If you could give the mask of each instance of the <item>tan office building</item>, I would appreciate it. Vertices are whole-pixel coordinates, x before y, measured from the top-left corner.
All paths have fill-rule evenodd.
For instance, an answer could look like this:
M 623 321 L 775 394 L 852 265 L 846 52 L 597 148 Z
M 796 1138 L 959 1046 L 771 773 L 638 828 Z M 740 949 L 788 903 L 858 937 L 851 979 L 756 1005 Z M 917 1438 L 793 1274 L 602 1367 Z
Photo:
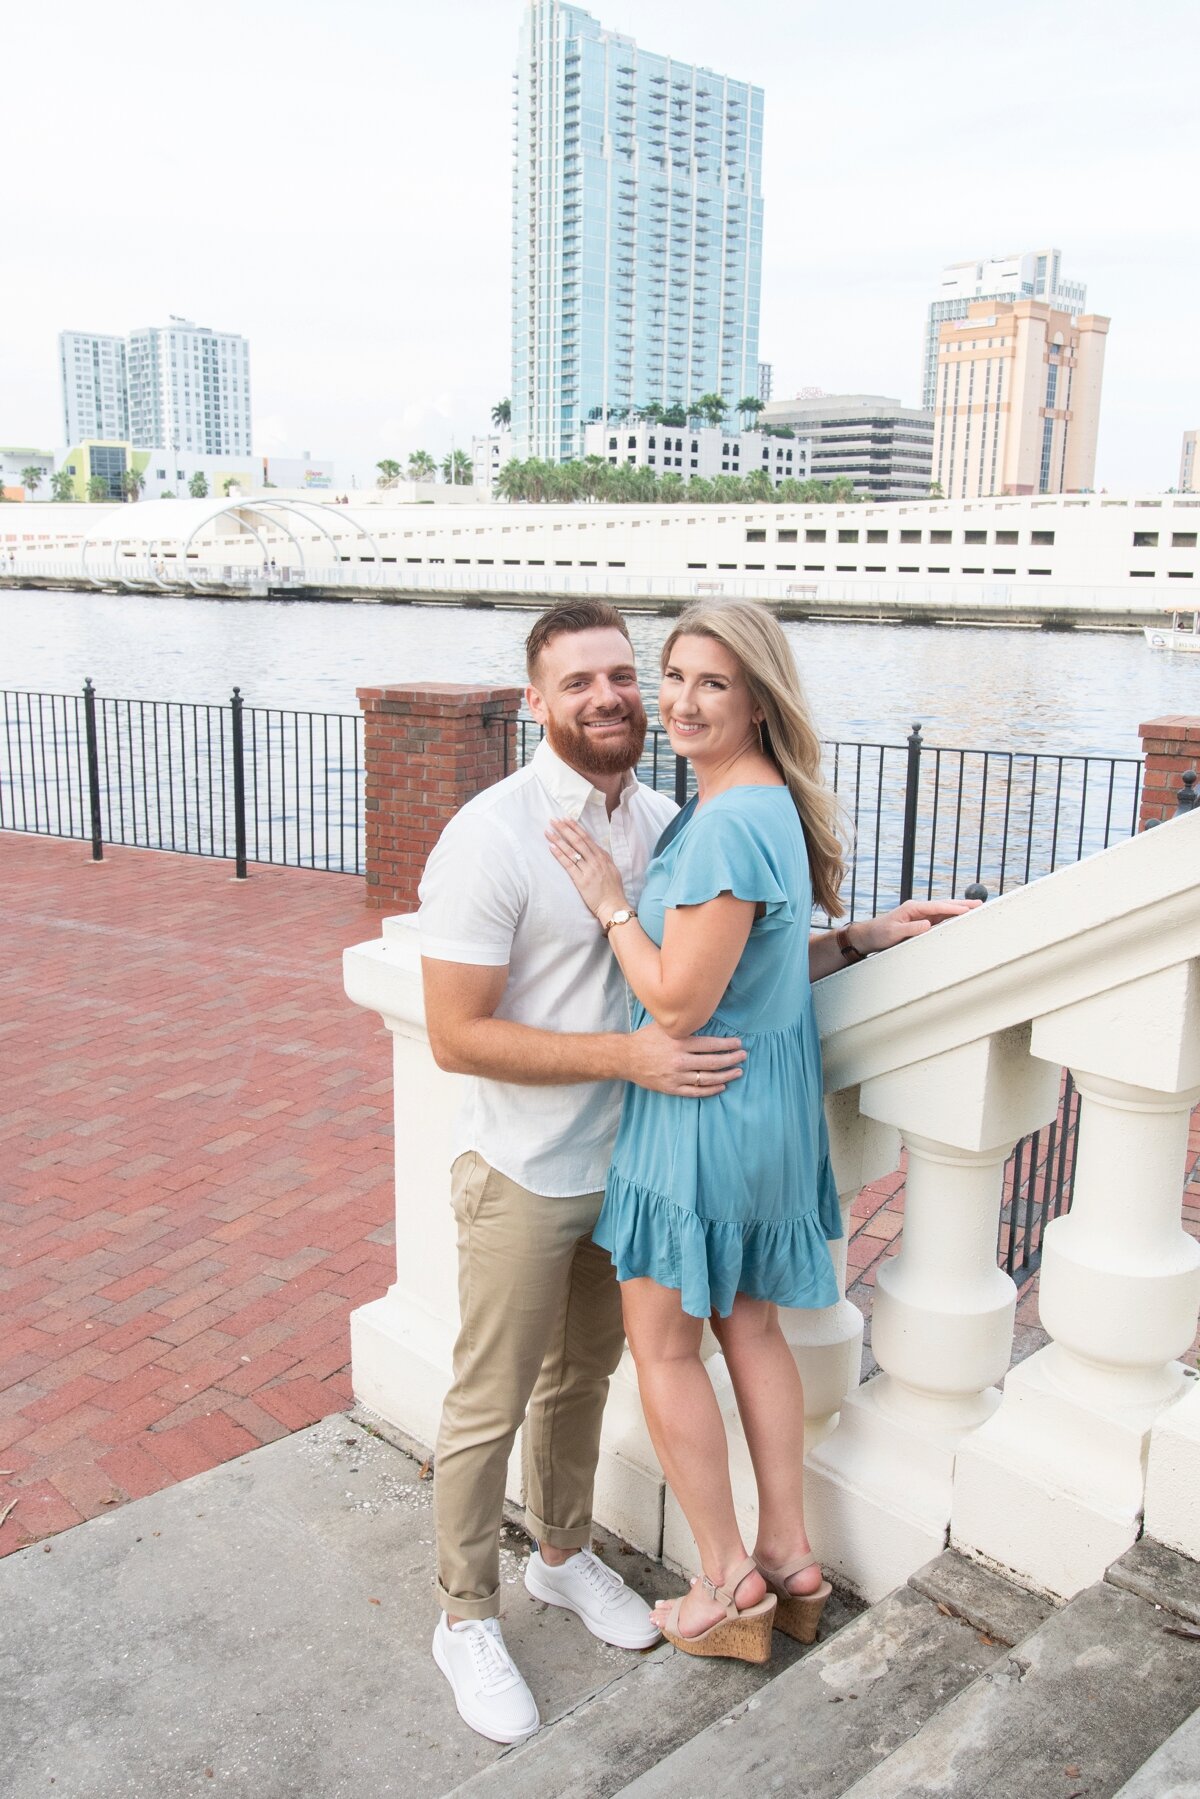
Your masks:
M 972 304 L 965 319 L 946 321 L 940 326 L 936 391 L 933 478 L 947 499 L 1086 491 L 1093 487 L 1104 354 L 1109 319 L 1096 315 L 1075 317 L 1032 299 L 1011 302 L 983 301 Z

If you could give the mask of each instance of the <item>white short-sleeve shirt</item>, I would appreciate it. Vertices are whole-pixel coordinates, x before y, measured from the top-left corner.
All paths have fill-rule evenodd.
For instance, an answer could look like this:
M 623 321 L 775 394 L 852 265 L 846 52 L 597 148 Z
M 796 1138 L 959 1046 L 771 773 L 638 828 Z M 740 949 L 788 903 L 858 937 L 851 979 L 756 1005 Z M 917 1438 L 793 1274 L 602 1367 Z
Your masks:
M 619 966 L 595 919 L 549 850 L 544 831 L 556 816 L 577 820 L 608 850 L 621 873 L 629 902 L 636 906 L 655 843 L 677 810 L 672 800 L 628 777 L 610 819 L 603 794 L 542 741 L 527 766 L 469 801 L 446 826 L 426 866 L 419 889 L 419 943 L 423 957 L 509 969 L 509 978 L 495 1016 L 547 1030 L 569 1033 L 623 1032 L 629 1029 L 628 992 Z M 532 1086 L 468 1076 L 454 1134 L 453 1155 L 476 1150 L 495 1168 L 531 1191 L 551 1197 L 574 1196 L 603 1188 L 619 1118 L 622 1082 Z

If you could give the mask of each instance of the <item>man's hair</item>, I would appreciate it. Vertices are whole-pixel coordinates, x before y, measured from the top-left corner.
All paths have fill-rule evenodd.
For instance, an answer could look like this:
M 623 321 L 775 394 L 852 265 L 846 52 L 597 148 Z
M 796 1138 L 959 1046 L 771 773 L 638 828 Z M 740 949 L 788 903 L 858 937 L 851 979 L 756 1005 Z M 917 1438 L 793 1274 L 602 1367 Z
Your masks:
M 535 684 L 537 665 L 542 653 L 552 640 L 559 635 L 601 629 L 616 629 L 629 641 L 628 627 L 621 613 L 608 602 L 597 599 L 581 599 L 561 602 L 552 606 L 537 619 L 526 640 L 526 664 L 529 681 Z

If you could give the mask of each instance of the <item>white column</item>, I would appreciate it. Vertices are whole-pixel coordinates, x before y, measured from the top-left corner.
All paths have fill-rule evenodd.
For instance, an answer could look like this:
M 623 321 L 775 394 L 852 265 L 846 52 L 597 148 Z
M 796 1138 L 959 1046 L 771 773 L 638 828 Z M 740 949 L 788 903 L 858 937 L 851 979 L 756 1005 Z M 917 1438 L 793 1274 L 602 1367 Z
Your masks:
M 1034 1054 L 1071 1067 L 1081 1097 L 1076 1173 L 1071 1211 L 1047 1227 L 1040 1280 L 1040 1316 L 1053 1341 L 1009 1374 L 1002 1407 L 959 1461 L 954 1502 L 953 1542 L 1004 1564 L 1043 1590 L 1066 1598 L 1095 1580 L 1140 1534 L 1151 1427 L 1184 1390 L 1187 1374 L 1177 1359 L 1192 1343 L 1200 1297 L 1200 1248 L 1181 1227 L 1181 1202 L 1189 1113 L 1200 1092 L 1200 974 L 1197 963 L 1181 963 L 1037 1019 L 1031 1036 Z
M 1058 1073 L 1029 1056 L 1029 1027 L 1016 1027 L 863 1082 L 860 1108 L 878 1121 L 899 1127 L 909 1154 L 901 1253 L 879 1268 L 871 1343 L 882 1374 L 846 1398 L 837 1430 L 811 1455 L 808 1491 L 812 1528 L 825 1560 L 868 1598 L 880 1597 L 946 1545 L 955 1459 L 960 1443 L 995 1409 L 1011 1350 L 1015 1287 L 995 1261 L 1004 1163 L 1016 1139 L 1048 1121 L 1057 1107 Z
M 1200 1379 L 1190 1370 L 1185 1371 L 1186 1385 L 1182 1396 L 1159 1413 L 1150 1431 L 1144 1515 L 1145 1534 L 1200 1562 Z

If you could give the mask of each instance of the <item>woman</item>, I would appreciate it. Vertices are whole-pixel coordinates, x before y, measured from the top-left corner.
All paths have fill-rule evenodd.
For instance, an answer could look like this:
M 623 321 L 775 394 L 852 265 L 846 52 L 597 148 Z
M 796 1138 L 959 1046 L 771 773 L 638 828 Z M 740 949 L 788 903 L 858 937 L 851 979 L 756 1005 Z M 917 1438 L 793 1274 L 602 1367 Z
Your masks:
M 839 1297 L 828 1241 L 841 1235 L 840 1213 L 829 1158 L 811 980 L 919 931 L 964 904 L 916 906 L 809 939 L 813 902 L 837 918 L 844 863 L 835 798 L 822 781 L 819 745 L 786 639 L 766 609 L 746 602 L 691 607 L 664 644 L 660 710 L 672 747 L 692 761 L 698 793 L 660 841 L 635 918 L 613 861 L 576 823 L 557 820 L 549 844 L 604 930 L 635 997 L 633 1028 L 650 1016 L 679 1038 L 699 1031 L 741 1037 L 748 1051 L 743 1079 L 703 1103 L 629 1087 L 595 1240 L 614 1258 L 646 1421 L 663 1469 L 695 1535 L 703 1573 L 682 1600 L 660 1604 L 653 1618 L 671 1642 L 687 1653 L 766 1661 L 773 1627 L 811 1643 L 829 1590 L 808 1544 L 802 1505 L 804 1414 L 800 1376 L 779 1324 L 776 1306 L 824 1307 Z M 706 1318 L 721 1342 L 759 1488 L 758 1528 L 753 1557 L 747 1556 L 735 1516 L 723 1420 L 699 1352 Z

